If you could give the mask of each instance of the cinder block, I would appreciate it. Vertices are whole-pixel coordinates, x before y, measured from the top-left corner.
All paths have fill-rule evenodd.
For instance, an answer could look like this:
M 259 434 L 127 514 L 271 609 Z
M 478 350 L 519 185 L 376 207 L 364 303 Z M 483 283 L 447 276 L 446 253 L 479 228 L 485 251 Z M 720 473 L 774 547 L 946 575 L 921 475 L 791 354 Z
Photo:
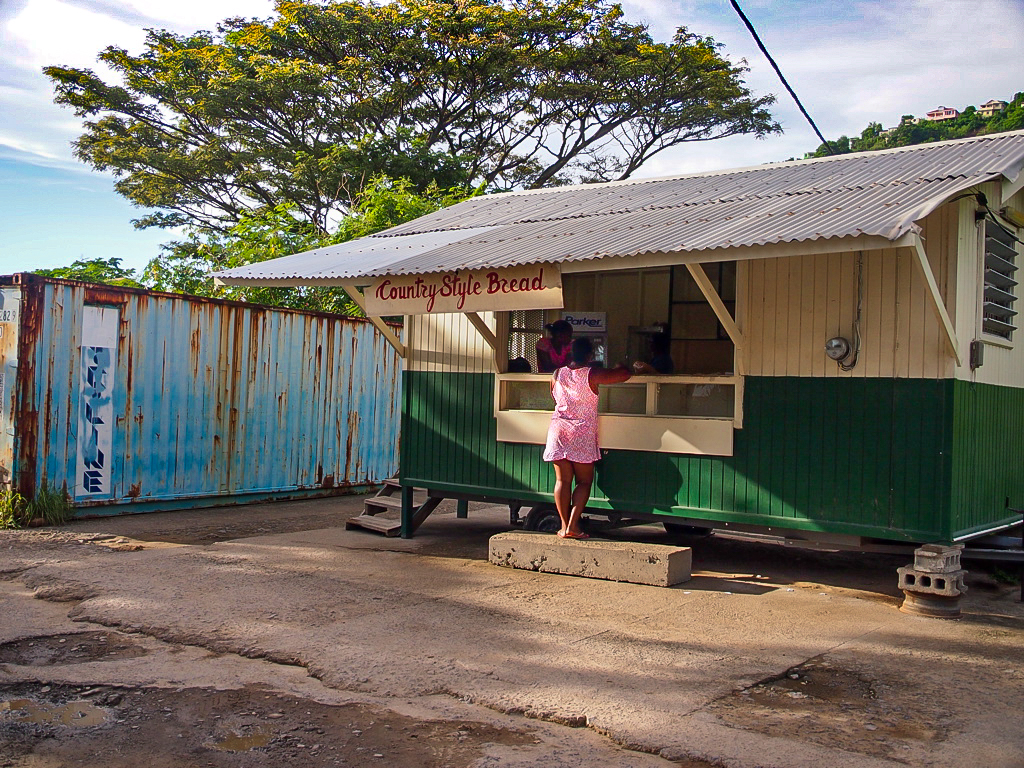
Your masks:
M 963 548 L 962 544 L 948 546 L 937 544 L 926 544 L 914 550 L 914 570 L 929 573 L 952 573 L 961 569 L 961 555 Z
M 951 573 L 938 573 L 923 571 L 911 566 L 897 568 L 899 579 L 899 588 L 903 591 L 950 597 L 958 597 L 967 591 L 964 579 L 966 571 L 962 570 L 957 570 Z
M 527 532 L 508 532 L 491 536 L 489 548 L 489 559 L 491 563 L 501 566 L 547 573 L 578 576 L 658 586 L 671 586 L 691 579 L 691 548 L 641 543 L 608 541 L 591 539 L 585 540 L 561 539 L 551 534 Z

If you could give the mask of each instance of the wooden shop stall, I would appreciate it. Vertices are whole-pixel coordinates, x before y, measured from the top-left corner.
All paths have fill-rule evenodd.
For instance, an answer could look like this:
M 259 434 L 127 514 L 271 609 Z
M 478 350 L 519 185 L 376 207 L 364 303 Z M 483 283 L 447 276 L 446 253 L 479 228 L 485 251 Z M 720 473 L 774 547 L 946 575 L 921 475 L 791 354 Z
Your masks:
M 220 273 L 220 283 L 238 285 L 339 285 L 364 304 L 368 316 L 405 316 L 402 339 L 380 324 L 404 359 L 399 483 L 405 488 L 402 533 L 409 537 L 430 510 L 413 504 L 412 488 L 426 488 L 433 497 L 500 500 L 527 511 L 527 528 L 543 527 L 552 519 L 553 470 L 541 457 L 550 412 L 549 375 L 537 373 L 535 347 L 546 323 L 567 318 L 578 332 L 592 334 L 607 365 L 644 358 L 652 334 L 667 334 L 674 371 L 602 388 L 600 429 L 603 451 L 588 513 L 616 520 L 653 520 L 675 525 L 764 530 L 847 544 L 877 540 L 952 543 L 1000 530 L 1019 521 L 1024 499 L 1024 340 L 1018 327 L 1024 210 L 1024 131 L 898 149 L 659 179 L 645 179 L 476 197 L 374 236 Z

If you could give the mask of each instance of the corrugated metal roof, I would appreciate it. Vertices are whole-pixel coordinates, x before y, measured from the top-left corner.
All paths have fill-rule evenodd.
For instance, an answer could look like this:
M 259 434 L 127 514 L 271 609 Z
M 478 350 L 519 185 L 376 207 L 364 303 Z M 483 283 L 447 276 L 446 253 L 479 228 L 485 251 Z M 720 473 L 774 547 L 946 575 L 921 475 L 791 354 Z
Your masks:
M 958 192 L 1000 177 L 1015 179 L 1024 167 L 1024 131 L 895 149 L 683 176 L 498 194 L 474 198 L 369 237 L 215 274 L 220 281 L 245 285 L 266 281 L 316 281 L 582 260 L 660 252 L 696 251 L 872 235 L 894 240 L 918 228 L 915 223 Z

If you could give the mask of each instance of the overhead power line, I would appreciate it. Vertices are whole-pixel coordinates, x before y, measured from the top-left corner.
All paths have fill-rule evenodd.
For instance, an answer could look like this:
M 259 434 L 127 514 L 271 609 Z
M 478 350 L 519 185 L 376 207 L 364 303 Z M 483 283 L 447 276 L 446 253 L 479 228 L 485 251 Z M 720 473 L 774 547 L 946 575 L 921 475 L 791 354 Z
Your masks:
M 837 154 L 833 149 L 830 143 L 822 134 L 800 101 L 793 89 L 789 84 L 775 61 L 766 48 L 752 24 L 744 13 L 736 0 L 729 1 L 749 31 L 757 45 L 777 74 L 780 80 L 792 97 L 797 106 L 827 150 L 828 154 L 833 155 Z

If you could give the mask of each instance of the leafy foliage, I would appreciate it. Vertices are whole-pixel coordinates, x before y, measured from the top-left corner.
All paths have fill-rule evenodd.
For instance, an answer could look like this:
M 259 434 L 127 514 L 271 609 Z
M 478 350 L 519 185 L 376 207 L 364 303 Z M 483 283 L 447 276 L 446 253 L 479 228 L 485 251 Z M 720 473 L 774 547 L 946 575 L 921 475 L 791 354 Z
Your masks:
M 323 235 L 347 212 L 370 177 L 408 178 L 414 191 L 451 187 L 500 189 L 626 178 L 651 156 L 680 143 L 750 133 L 760 136 L 780 130 L 766 109 L 775 98 L 753 96 L 741 80 L 747 69 L 724 58 L 716 41 L 680 28 L 670 43 L 653 42 L 645 26 L 627 23 L 619 6 L 604 0 L 397 0 L 393 2 L 281 0 L 269 20 L 228 19 L 215 34 L 150 30 L 141 55 L 111 46 L 99 55 L 121 81 L 109 84 L 90 70 L 55 66 L 44 69 L 55 85 L 57 100 L 88 120 L 75 148 L 80 159 L 118 176 L 117 190 L 137 205 L 156 210 L 136 223 L 140 226 L 189 224 L 226 235 L 254 215 L 283 207 Z M 288 232 L 287 237 L 307 237 L 304 230 Z
M 342 289 L 327 287 L 281 288 L 216 287 L 209 276 L 210 272 L 254 263 L 370 235 L 429 213 L 464 199 L 471 194 L 462 189 L 444 190 L 430 184 L 424 192 L 417 192 L 410 181 L 375 177 L 369 181 L 333 234 L 325 234 L 285 204 L 243 214 L 239 222 L 223 234 L 195 227 L 188 228 L 185 239 L 164 244 L 160 255 L 152 260 L 138 273 L 121 267 L 119 258 L 77 261 L 70 267 L 35 270 L 41 275 L 200 296 L 238 300 L 290 308 L 358 316 L 363 314 Z
M 92 259 L 76 260 L 69 266 L 50 269 L 40 269 L 34 270 L 35 274 L 50 277 L 139 288 L 143 287 L 135 275 L 134 271 L 121 266 L 122 259 L 117 257 L 107 258 L 96 257 Z
M 27 511 L 27 502 L 21 494 L 15 491 L 9 486 L 5 486 L 0 491 L 0 530 L 19 528 L 28 523 L 29 517 Z
M 362 313 L 341 288 L 313 286 L 297 288 L 258 288 L 215 287 L 208 276 L 210 272 L 245 265 L 366 236 L 421 216 L 464 198 L 466 193 L 440 190 L 431 184 L 424 193 L 417 193 L 408 180 L 393 181 L 378 176 L 371 181 L 355 200 L 349 215 L 345 217 L 334 234 L 325 236 L 307 220 L 300 218 L 284 204 L 256 213 L 243 215 L 239 223 L 223 234 L 193 230 L 187 239 L 166 245 L 162 254 L 147 265 L 142 280 L 147 286 L 157 290 L 240 300 L 285 307 L 358 316 Z
M 1004 110 L 986 118 L 973 106 L 967 106 L 956 119 L 940 121 L 922 120 L 915 122 L 914 115 L 904 115 L 898 125 L 890 131 L 883 130 L 882 125 L 876 122 L 869 123 L 859 137 L 850 138 L 844 135 L 830 143 L 833 153 L 829 152 L 825 145 L 821 145 L 814 152 L 805 154 L 806 158 L 827 156 L 831 154 L 878 150 L 1008 131 L 1024 129 L 1024 92 L 1018 93 Z
M 70 521 L 73 515 L 73 510 L 70 499 L 66 491 L 62 489 L 57 489 L 44 482 L 36 489 L 35 494 L 27 505 L 27 516 L 30 520 L 39 518 L 47 525 L 63 525 Z

